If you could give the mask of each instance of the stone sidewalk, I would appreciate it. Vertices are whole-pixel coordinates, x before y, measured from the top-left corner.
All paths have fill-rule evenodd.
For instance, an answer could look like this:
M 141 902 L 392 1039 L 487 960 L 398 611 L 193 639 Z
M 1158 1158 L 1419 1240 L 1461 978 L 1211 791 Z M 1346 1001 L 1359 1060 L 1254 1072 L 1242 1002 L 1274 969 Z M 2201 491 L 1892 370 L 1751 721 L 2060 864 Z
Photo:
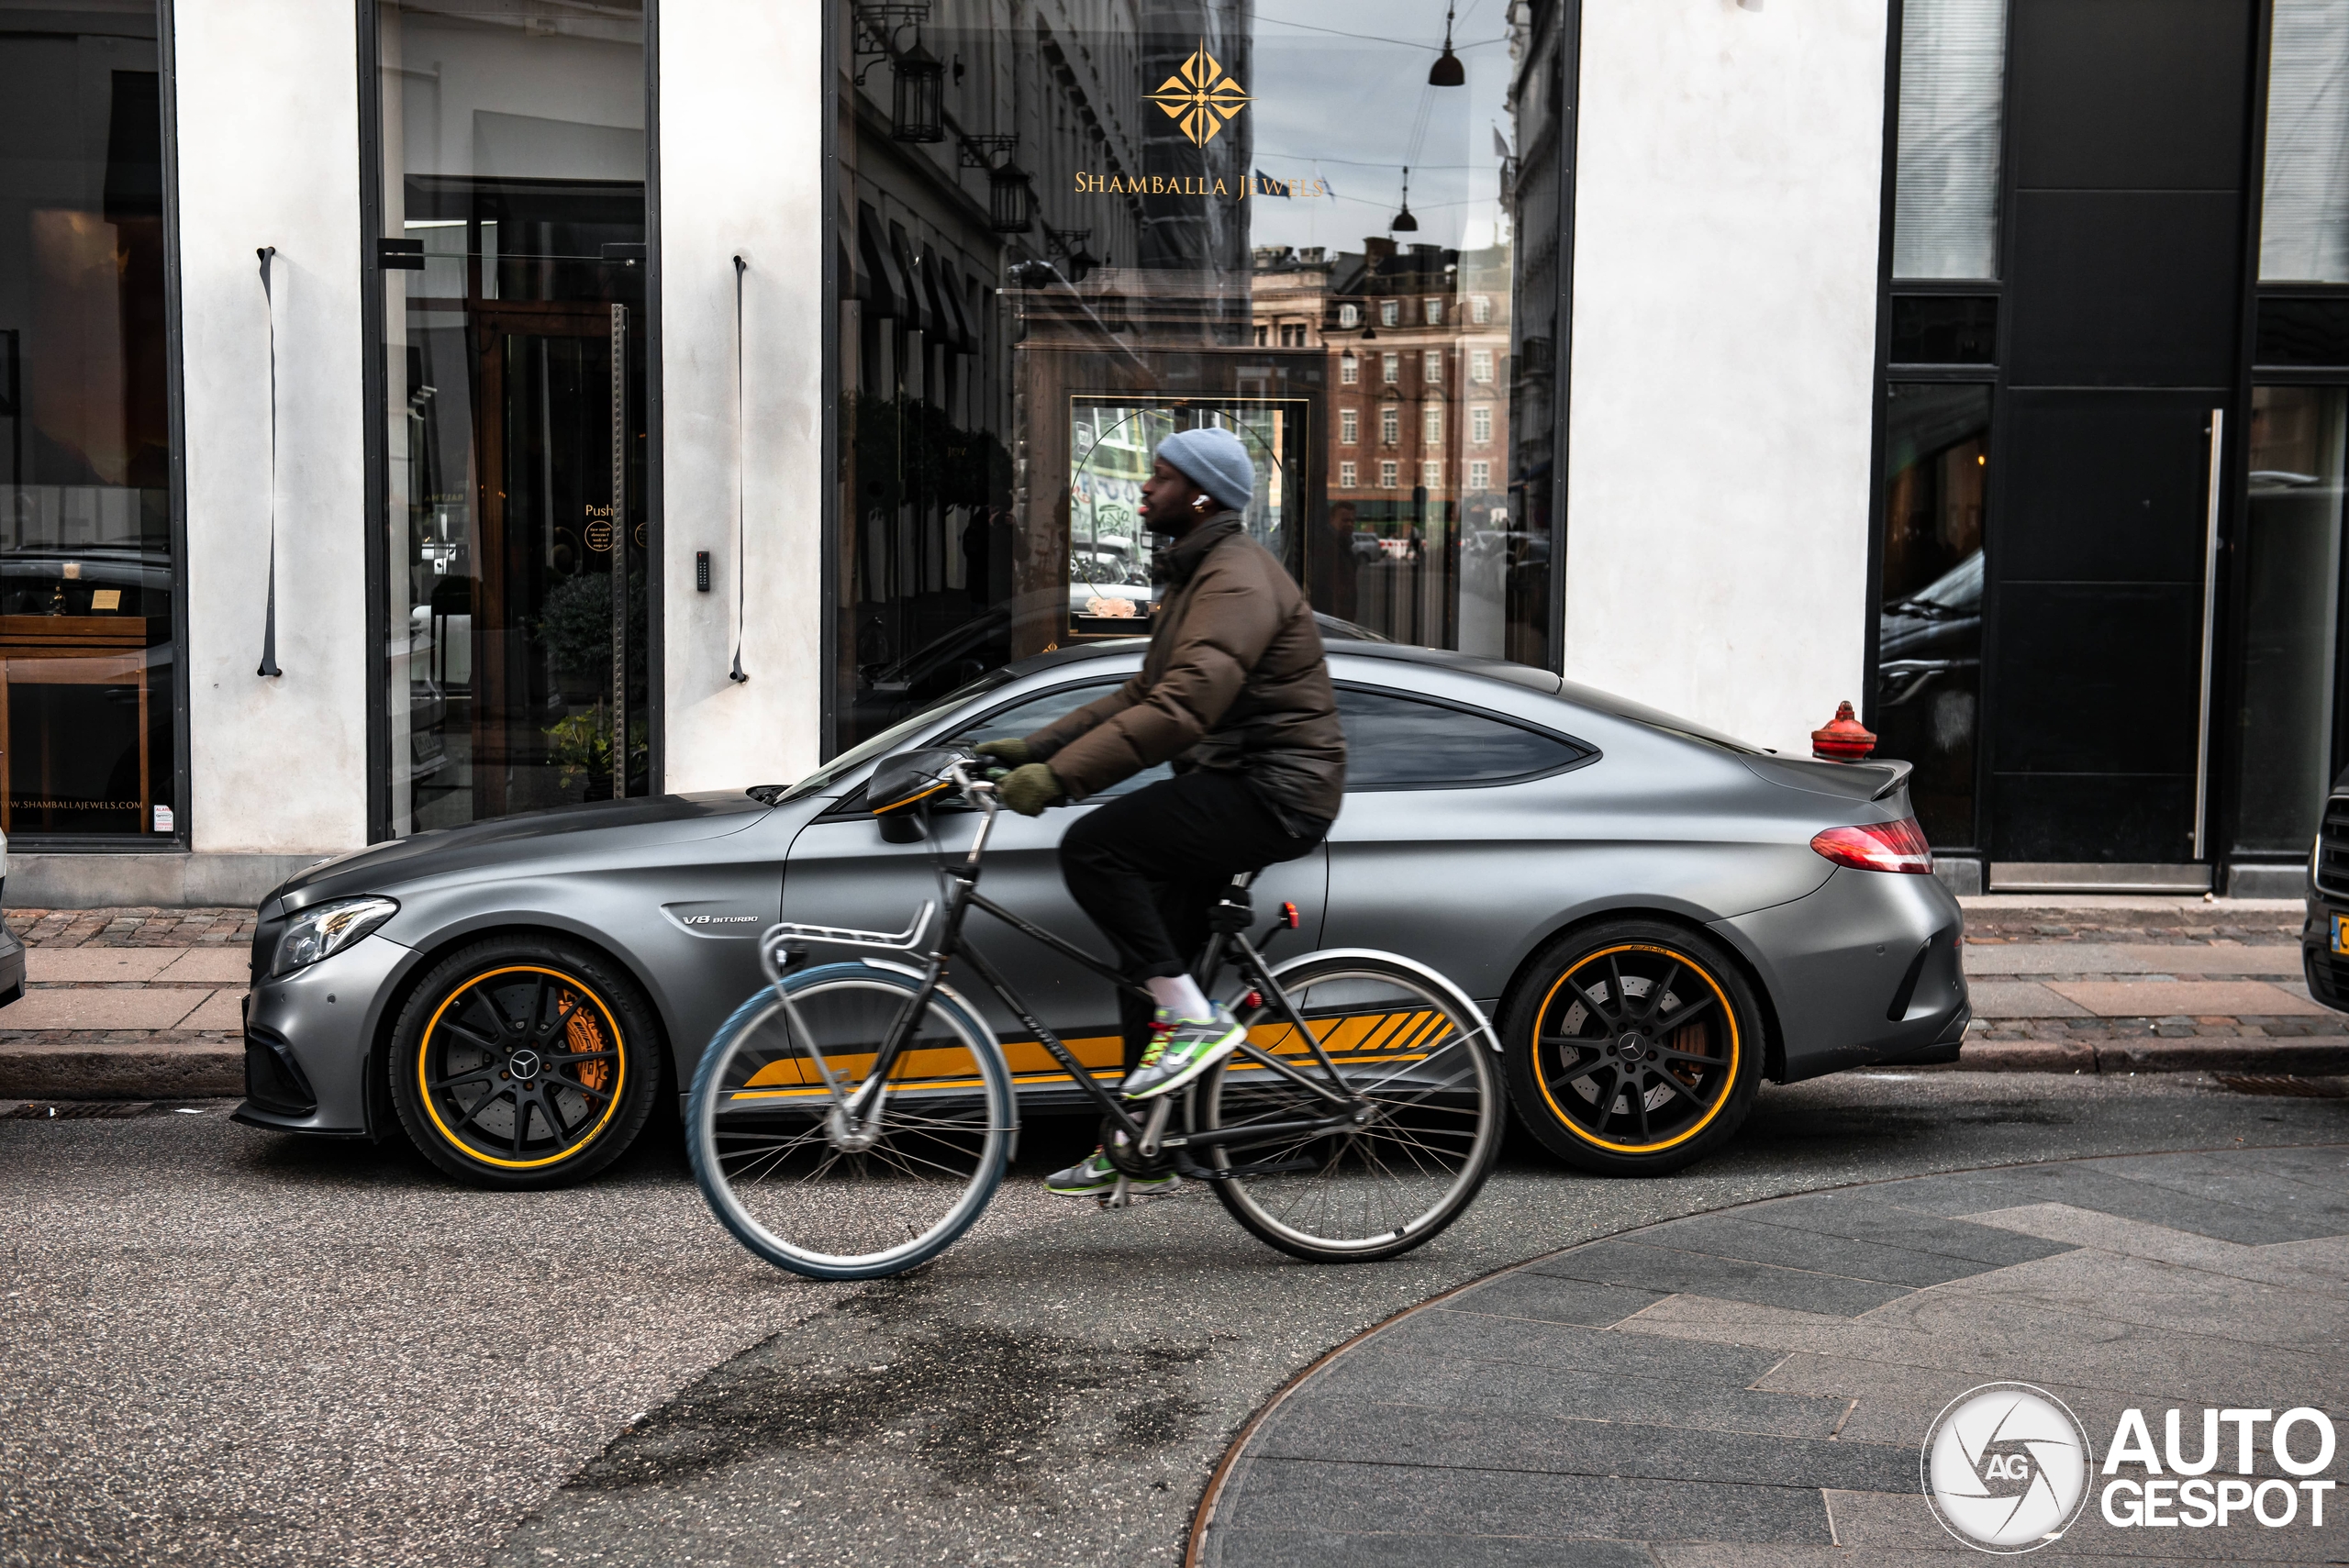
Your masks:
M 2138 897 L 2013 899 L 1994 895 L 1965 900 L 1965 962 L 1976 1017 L 1958 1069 L 2117 1073 L 2174 1070 L 2299 1076 L 2349 1073 L 2349 1020 L 2312 1000 L 2299 976 L 2298 902 Z M 249 909 L 7 910 L 7 922 L 28 944 L 28 995 L 0 1011 L 0 1097 L 139 1098 L 240 1095 L 242 1086 L 241 1006 L 255 916 Z
M 242 998 L 247 988 L 255 912 L 239 908 L 6 910 L 7 924 L 27 945 L 27 995 L 0 1010 L 0 1097 L 73 1099 L 215 1097 L 243 1094 Z
M 1920 1444 L 1939 1410 L 1981 1385 L 2019 1381 L 2055 1395 L 2084 1425 L 2092 1461 L 2082 1513 L 2033 1562 L 2341 1562 L 2349 1557 L 2349 1500 L 2332 1491 L 2321 1522 L 2266 1441 L 2227 1446 L 2210 1485 L 2240 1488 L 2231 1529 L 2117 1528 L 2148 1471 L 2132 1460 L 2111 1516 L 2099 1469 L 2129 1408 L 2143 1411 L 2156 1443 L 2184 1408 L 2188 1451 L 2200 1448 L 2204 1408 L 2258 1416 L 2349 1403 L 2349 1144 L 2060 1161 L 1841 1188 L 1686 1218 L 1570 1249 L 1431 1302 L 1342 1347 L 1275 1400 L 1237 1444 L 1199 1512 L 1191 1560 L 1206 1568 L 1839 1568 L 1980 1561 L 1936 1521 L 1920 1489 Z M 2325 1489 L 2342 1475 L 2329 1431 L 2298 1431 L 2299 1462 L 2321 1448 Z

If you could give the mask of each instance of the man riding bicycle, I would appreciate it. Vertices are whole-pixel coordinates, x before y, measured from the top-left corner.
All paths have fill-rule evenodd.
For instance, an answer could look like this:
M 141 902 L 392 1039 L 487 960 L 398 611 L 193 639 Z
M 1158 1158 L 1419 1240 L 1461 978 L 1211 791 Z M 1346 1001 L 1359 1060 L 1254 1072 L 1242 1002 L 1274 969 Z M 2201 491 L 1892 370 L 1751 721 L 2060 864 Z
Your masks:
M 986 742 L 975 748 L 1012 768 L 998 784 L 998 799 L 1024 816 L 1086 799 L 1138 773 L 1171 761 L 1176 775 L 1103 805 L 1066 833 L 1059 856 L 1070 894 L 1114 945 L 1122 972 L 1149 991 L 1154 1008 L 1121 994 L 1126 1097 L 1141 1101 L 1177 1091 L 1222 1062 L 1246 1036 L 1230 1010 L 1207 999 L 1187 966 L 1206 940 L 1211 906 L 1234 876 L 1306 855 L 1320 843 L 1341 806 L 1346 750 L 1317 625 L 1301 591 L 1277 560 L 1244 532 L 1242 515 L 1253 493 L 1254 470 L 1241 440 L 1227 429 L 1209 428 L 1178 432 L 1160 443 L 1141 495 L 1146 527 L 1174 539 L 1162 566 L 1163 592 L 1141 672 L 1116 691 L 1024 739 Z M 1052 1192 L 1081 1196 L 1112 1189 L 1119 1174 L 1099 1150 L 1046 1181 Z M 1173 1185 L 1172 1178 L 1129 1184 L 1130 1191 Z

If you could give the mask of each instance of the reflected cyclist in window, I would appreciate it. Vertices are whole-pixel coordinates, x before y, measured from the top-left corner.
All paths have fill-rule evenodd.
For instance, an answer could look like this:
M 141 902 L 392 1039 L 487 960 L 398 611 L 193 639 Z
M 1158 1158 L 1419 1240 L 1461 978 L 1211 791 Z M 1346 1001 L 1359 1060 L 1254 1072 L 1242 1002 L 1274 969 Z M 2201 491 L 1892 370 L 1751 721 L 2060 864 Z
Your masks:
M 1174 539 L 1163 566 L 1162 597 L 1141 671 L 1114 693 L 1023 739 L 985 742 L 975 749 L 1011 767 L 997 787 L 1004 805 L 1030 817 L 1057 803 L 1079 803 L 1140 772 L 1171 761 L 1176 776 L 1105 804 L 1068 830 L 1059 852 L 1064 881 L 1076 902 L 1112 942 L 1124 973 L 1148 989 L 1155 1009 L 1121 994 L 1127 1097 L 1141 1101 L 1179 1090 L 1221 1062 L 1245 1038 L 1242 1025 L 1202 993 L 1187 964 L 1207 940 L 1209 909 L 1234 875 L 1306 855 L 1321 842 L 1341 806 L 1346 748 L 1318 628 L 1305 596 L 1277 560 L 1244 532 L 1242 515 L 1254 492 L 1254 469 L 1241 439 L 1222 428 L 1181 431 L 1160 442 L 1142 495 L 1144 525 Z M 1100 1151 L 1047 1179 L 1049 1191 L 1080 1196 L 1111 1190 L 1119 1174 Z M 1129 1190 L 1173 1185 L 1172 1176 Z

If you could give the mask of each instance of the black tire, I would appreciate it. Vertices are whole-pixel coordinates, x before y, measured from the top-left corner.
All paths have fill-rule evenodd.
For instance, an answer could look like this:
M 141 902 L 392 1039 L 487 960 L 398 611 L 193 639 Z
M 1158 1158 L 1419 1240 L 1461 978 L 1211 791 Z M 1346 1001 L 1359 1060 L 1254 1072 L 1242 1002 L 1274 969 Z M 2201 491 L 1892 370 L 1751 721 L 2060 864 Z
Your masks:
M 1764 1051 L 1760 1009 L 1743 973 L 1717 941 L 1664 921 L 1622 918 L 1568 932 L 1546 948 L 1501 1010 L 1501 1029 L 1510 1096 L 1520 1121 L 1555 1155 L 1580 1169 L 1610 1175 L 1658 1175 L 1681 1169 L 1718 1151 L 1742 1127 L 1758 1090 Z
M 1408 1252 L 1442 1233 L 1475 1200 L 1503 1140 L 1505 1092 L 1488 1027 L 1474 1006 L 1429 972 L 1384 955 L 1351 952 L 1307 955 L 1278 966 L 1275 975 L 1329 1051 L 1345 1084 L 1375 1107 L 1365 1122 L 1349 1130 L 1236 1148 L 1209 1147 L 1205 1163 L 1221 1171 L 1260 1163 L 1288 1168 L 1218 1181 L 1212 1190 L 1233 1218 L 1264 1242 L 1300 1260 L 1334 1263 L 1375 1262 Z M 1252 1122 L 1291 1124 L 1327 1114 L 1325 1106 L 1301 1088 L 1237 1054 L 1191 1089 L 1186 1121 L 1194 1129 L 1243 1128 Z M 1323 1071 L 1273 1009 L 1262 1006 L 1241 1013 L 1260 1045 L 1319 1081 Z
M 519 1189 L 553 1187 L 580 1181 L 607 1167 L 634 1142 L 661 1095 L 662 1052 L 652 1010 L 639 986 L 612 961 L 578 943 L 550 937 L 512 936 L 477 941 L 434 965 L 417 984 L 395 1024 L 388 1066 L 394 1102 L 411 1141 L 441 1170 L 479 1185 Z
M 1015 1089 L 1001 1051 L 984 1024 L 944 990 L 933 991 L 864 1141 L 843 1140 L 824 1079 L 837 1073 L 851 1098 L 866 1087 L 880 1041 L 910 1007 L 922 986 L 896 968 L 853 960 L 794 973 L 784 984 L 796 1011 L 788 1015 L 771 987 L 753 993 L 717 1031 L 696 1070 L 687 1116 L 687 1145 L 696 1180 L 715 1216 L 746 1248 L 778 1268 L 819 1280 L 862 1280 L 904 1273 L 944 1251 L 979 1218 L 999 1185 L 1019 1126 Z

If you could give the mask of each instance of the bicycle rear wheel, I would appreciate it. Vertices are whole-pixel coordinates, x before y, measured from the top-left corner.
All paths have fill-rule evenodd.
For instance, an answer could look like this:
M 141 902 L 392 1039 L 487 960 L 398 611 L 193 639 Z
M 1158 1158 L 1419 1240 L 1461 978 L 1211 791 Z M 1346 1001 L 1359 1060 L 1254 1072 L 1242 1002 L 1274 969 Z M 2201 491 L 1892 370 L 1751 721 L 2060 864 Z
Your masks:
M 904 1272 L 939 1254 L 975 1221 L 999 1184 L 1017 1127 L 1009 1073 L 991 1034 L 951 995 L 934 992 L 884 1084 L 869 1081 L 882 1041 L 915 1001 L 918 982 L 895 970 L 852 961 L 808 970 L 785 980 L 797 1025 L 771 989 L 753 995 L 718 1030 L 697 1067 L 688 1111 L 688 1151 L 701 1191 L 722 1223 L 750 1250 L 780 1268 L 821 1280 L 863 1279 Z M 863 1111 L 853 1124 L 841 1111 L 842 1096 Z M 824 1081 L 828 1067 L 841 1096 Z
M 1237 1221 L 1267 1243 L 1297 1257 L 1319 1262 L 1363 1262 L 1397 1256 L 1426 1242 L 1464 1213 L 1487 1176 L 1502 1139 L 1503 1091 L 1490 1029 L 1473 1006 L 1418 967 L 1371 952 L 1308 955 L 1281 967 L 1276 975 L 1349 1089 L 1370 1102 L 1366 1122 L 1332 1132 L 1267 1135 L 1264 1141 L 1210 1147 L 1201 1163 L 1237 1173 L 1212 1185 Z M 1328 1103 L 1302 1086 L 1239 1054 L 1200 1082 L 1190 1103 L 1193 1128 L 1237 1129 L 1327 1116 Z M 1266 1006 L 1242 1014 L 1253 1043 L 1319 1084 L 1329 1075 L 1292 1027 Z

